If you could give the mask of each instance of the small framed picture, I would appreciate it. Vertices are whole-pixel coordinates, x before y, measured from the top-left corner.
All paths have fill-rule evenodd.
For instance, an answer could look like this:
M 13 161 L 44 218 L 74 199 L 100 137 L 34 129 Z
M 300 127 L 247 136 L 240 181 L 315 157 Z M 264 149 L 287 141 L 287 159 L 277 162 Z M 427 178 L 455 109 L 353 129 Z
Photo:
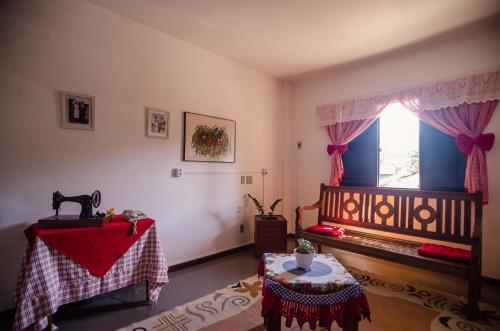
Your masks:
M 89 130 L 94 130 L 95 98 L 92 96 L 69 92 L 61 92 L 62 100 L 62 106 L 61 123 L 63 128 Z
M 146 108 L 146 135 L 149 137 L 161 138 L 166 139 L 168 138 L 169 130 L 169 121 L 170 113 L 168 112 L 150 108 Z

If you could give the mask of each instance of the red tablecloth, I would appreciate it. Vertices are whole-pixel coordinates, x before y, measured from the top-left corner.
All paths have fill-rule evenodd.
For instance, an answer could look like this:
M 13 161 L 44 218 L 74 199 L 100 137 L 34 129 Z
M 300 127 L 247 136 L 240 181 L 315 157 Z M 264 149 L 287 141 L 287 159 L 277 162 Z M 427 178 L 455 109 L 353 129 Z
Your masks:
M 44 330 L 48 324 L 47 317 L 54 314 L 61 305 L 90 298 L 94 296 L 145 281 L 149 284 L 148 296 L 150 301 L 157 302 L 162 287 L 168 282 L 168 267 L 154 222 L 144 233 L 114 264 L 104 276 L 98 277 L 59 251 L 50 247 L 40 237 L 36 238 L 33 247 L 28 243 L 22 265 L 15 294 L 16 312 L 13 330 L 18 331 L 30 327 L 30 330 L 37 331 Z
M 137 234 L 130 234 L 131 223 L 124 220 L 121 215 L 116 215 L 110 223 L 100 227 L 71 228 L 67 229 L 39 229 L 36 223 L 32 225 L 25 231 L 25 233 L 32 246 L 37 237 L 44 241 L 47 245 L 63 254 L 96 276 L 102 278 L 106 273 L 145 232 L 154 223 L 154 219 L 144 219 L 137 222 Z

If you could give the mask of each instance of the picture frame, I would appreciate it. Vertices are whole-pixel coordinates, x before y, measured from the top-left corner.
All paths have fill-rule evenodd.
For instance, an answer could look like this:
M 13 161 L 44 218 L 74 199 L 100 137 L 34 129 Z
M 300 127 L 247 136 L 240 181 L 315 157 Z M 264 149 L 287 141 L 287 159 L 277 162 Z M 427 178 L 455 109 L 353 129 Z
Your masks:
M 236 121 L 212 116 L 188 112 L 184 112 L 184 128 L 183 151 L 183 161 L 194 162 L 207 162 L 230 163 L 235 163 L 236 151 Z
M 61 127 L 67 129 L 94 130 L 95 122 L 95 97 L 90 95 L 63 91 L 61 93 Z
M 168 139 L 169 135 L 170 119 L 170 112 L 152 108 L 146 108 L 146 136 L 148 137 L 157 138 Z

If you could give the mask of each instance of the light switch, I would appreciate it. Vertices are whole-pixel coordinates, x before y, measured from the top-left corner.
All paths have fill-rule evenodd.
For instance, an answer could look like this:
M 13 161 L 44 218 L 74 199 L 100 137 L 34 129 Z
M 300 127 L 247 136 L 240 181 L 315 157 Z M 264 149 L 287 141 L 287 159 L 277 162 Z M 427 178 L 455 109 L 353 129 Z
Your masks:
M 245 176 L 241 176 L 241 184 L 245 184 Z
M 252 184 L 253 180 L 253 177 L 251 176 L 246 176 L 246 184 Z

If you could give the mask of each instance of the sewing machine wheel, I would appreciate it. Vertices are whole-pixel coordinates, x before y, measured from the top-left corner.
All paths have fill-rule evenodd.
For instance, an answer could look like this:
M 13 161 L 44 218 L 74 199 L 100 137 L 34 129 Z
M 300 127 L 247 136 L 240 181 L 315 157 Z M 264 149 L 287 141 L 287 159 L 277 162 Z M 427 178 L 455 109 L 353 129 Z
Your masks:
M 100 205 L 101 201 L 101 195 L 100 191 L 96 190 L 92 195 L 91 197 L 92 199 L 92 205 L 96 208 Z

